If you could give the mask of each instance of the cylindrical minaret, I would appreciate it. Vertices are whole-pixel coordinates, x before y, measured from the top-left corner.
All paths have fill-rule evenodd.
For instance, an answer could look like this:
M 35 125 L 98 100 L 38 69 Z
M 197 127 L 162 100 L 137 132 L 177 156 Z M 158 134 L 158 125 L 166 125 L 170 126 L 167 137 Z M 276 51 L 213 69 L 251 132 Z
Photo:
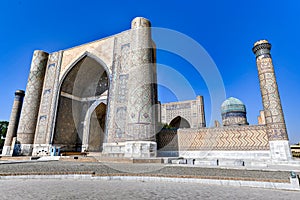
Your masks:
M 150 21 L 141 17 L 137 17 L 132 21 L 131 28 L 131 40 L 130 44 L 132 64 L 129 73 L 129 78 L 128 82 L 129 88 L 129 98 L 127 110 L 128 110 L 128 117 L 127 132 L 129 140 L 139 141 L 142 140 L 155 141 L 155 121 L 156 117 L 155 98 L 155 80 L 154 74 L 155 72 L 153 62 L 153 45 L 151 35 Z
M 198 126 L 199 126 L 198 128 L 202 127 L 206 127 L 205 111 L 204 108 L 204 100 L 203 96 L 197 96 L 197 107 L 199 108 L 197 108 L 200 115 Z
M 267 132 L 270 144 L 271 158 L 274 160 L 287 160 L 291 158 L 291 155 L 288 138 L 282 107 L 275 75 L 274 69 L 270 52 L 271 48 L 271 44 L 266 40 L 258 40 L 254 45 L 252 50 L 256 56 L 256 62 L 258 70 L 259 79 L 263 105 L 266 121 L 267 128 Z
M 7 132 L 3 149 L 2 155 L 5 156 L 12 156 L 13 152 L 13 148 L 11 148 L 12 144 L 13 137 L 16 137 L 18 125 L 19 123 L 20 115 L 23 102 L 23 100 L 25 93 L 23 90 L 18 90 L 15 92 L 15 96 L 11 114 Z
M 155 157 L 157 146 L 155 141 L 157 113 L 156 100 L 156 84 L 154 59 L 153 50 L 153 43 L 151 37 L 151 28 L 150 21 L 141 17 L 137 17 L 131 22 L 130 39 L 130 45 L 131 65 L 128 74 L 128 96 L 129 98 L 127 104 L 127 121 L 125 134 L 126 139 L 125 152 L 125 157 Z
M 17 133 L 17 140 L 21 145 L 21 155 L 30 155 L 32 151 L 32 147 L 33 143 L 37 120 L 40 103 L 41 96 L 43 85 L 44 78 L 48 57 L 48 53 L 44 52 L 40 50 L 36 50 L 33 55 L 28 82 L 26 88 L 26 95 L 24 99 L 24 102 L 21 113 L 20 121 Z

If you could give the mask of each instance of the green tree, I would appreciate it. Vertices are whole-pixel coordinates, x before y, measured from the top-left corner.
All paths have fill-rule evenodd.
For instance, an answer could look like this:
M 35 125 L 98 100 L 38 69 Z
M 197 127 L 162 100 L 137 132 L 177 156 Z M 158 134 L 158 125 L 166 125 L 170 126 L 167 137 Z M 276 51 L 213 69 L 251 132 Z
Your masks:
M 9 122 L 7 121 L 0 121 L 0 149 L 4 148 L 3 147 L 6 134 L 8 127 Z
M 161 129 L 176 129 L 176 127 L 174 127 L 166 123 L 158 123 L 157 126 Z

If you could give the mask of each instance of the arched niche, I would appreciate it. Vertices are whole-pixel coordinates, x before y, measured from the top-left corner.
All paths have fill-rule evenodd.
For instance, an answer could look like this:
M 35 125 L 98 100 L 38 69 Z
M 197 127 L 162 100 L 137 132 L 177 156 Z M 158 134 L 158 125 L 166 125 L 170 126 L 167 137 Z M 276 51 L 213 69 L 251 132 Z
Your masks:
M 97 100 L 102 99 L 107 100 L 109 85 L 109 77 L 105 66 L 92 57 L 85 55 L 72 66 L 62 79 L 59 92 L 58 106 L 56 116 L 56 120 L 53 137 L 52 144 L 58 146 L 62 147 L 62 151 L 82 151 L 84 131 L 87 125 L 90 126 L 90 121 L 87 124 L 86 120 L 93 120 L 92 117 L 86 118 L 87 113 Z M 102 130 L 106 130 L 104 126 Z M 101 132 L 100 128 L 98 131 Z
M 169 125 L 172 127 L 177 128 L 190 128 L 190 123 L 184 118 L 180 116 L 175 117 L 173 120 L 172 119 Z

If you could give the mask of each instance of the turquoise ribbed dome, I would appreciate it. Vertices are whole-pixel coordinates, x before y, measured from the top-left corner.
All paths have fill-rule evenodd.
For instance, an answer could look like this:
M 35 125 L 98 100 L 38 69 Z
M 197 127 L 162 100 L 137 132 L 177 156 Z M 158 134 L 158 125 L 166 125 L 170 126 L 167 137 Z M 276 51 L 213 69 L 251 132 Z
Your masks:
M 236 98 L 232 97 L 231 97 L 227 99 L 222 103 L 221 108 L 221 112 L 222 114 L 230 112 L 241 112 L 246 113 L 246 108 L 242 101 Z

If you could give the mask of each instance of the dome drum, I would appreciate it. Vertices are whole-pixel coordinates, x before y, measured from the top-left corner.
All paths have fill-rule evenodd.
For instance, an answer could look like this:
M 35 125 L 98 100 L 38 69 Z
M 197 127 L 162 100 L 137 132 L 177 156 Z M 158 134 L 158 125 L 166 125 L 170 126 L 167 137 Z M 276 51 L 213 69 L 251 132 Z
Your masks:
M 230 112 L 222 114 L 222 119 L 230 117 L 245 117 L 246 119 L 246 113 L 244 112 L 245 113 L 241 112 Z
M 221 109 L 222 119 L 223 126 L 229 126 L 244 125 L 248 125 L 246 114 L 246 108 L 242 101 L 236 98 L 230 97 L 222 103 Z

